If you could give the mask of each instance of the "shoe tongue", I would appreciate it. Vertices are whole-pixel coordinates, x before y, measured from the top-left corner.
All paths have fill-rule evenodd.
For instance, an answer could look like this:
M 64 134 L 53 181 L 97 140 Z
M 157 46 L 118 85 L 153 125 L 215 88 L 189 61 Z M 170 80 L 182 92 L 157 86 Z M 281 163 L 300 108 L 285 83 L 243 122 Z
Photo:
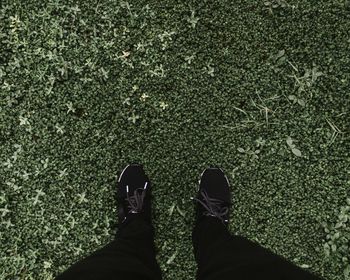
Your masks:
M 210 170 L 209 168 L 204 176 L 202 183 L 203 183 L 202 189 L 204 189 L 207 193 L 209 197 L 217 199 L 222 201 L 225 203 L 230 203 L 230 190 L 226 178 L 222 173 L 222 172 L 216 169 Z
M 204 188 L 204 189 L 209 197 L 213 199 L 216 199 L 221 201 L 223 206 L 226 206 L 230 204 L 230 195 L 229 188 L 225 186 L 221 185 L 213 185 L 209 188 Z
M 128 190 L 129 194 L 129 195 L 133 195 L 136 190 L 142 191 L 145 187 L 146 185 L 146 190 L 149 186 L 149 182 L 145 181 L 129 181 L 128 184 L 125 184 L 125 188 L 123 188 L 125 191 L 126 193 Z

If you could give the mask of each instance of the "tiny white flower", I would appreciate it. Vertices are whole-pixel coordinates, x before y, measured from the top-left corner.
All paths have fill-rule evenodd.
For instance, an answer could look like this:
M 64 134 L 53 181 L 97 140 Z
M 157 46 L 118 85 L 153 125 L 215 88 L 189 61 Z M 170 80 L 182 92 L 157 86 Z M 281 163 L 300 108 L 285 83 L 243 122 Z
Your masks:
M 124 99 L 123 104 L 123 105 L 127 104 L 125 105 L 130 105 L 130 98 L 128 97 Z
M 92 242 L 93 240 L 96 244 L 100 244 L 100 240 L 98 239 L 99 238 L 94 235 L 92 238 Z
M 187 18 L 187 22 L 190 23 L 191 27 L 194 28 L 195 28 L 199 20 L 199 17 L 195 17 L 195 12 L 193 9 L 191 12 L 191 16 Z
M 185 61 L 189 64 L 191 64 L 192 60 L 194 60 L 195 56 L 194 54 L 190 56 L 187 56 L 185 57 Z
M 29 123 L 28 118 L 21 116 L 19 117 L 20 123 L 20 125 L 29 125 Z
M 60 170 L 59 173 L 59 178 L 61 178 L 67 176 L 68 172 L 67 173 L 67 168 L 63 169 L 65 170 Z
M 98 227 L 98 223 L 96 220 L 94 223 L 93 221 L 92 228 L 92 229 L 96 229 Z
M 77 13 L 81 11 L 81 10 L 77 4 L 76 6 L 69 8 L 75 13 Z
M 164 103 L 166 102 L 161 101 L 160 103 L 160 107 L 164 110 L 168 107 L 168 104 Z
M 45 261 L 44 260 L 44 265 L 43 263 L 44 269 L 46 269 L 51 268 L 52 264 L 51 262 Z
M 148 98 L 150 96 L 145 93 L 143 93 L 140 98 L 141 101 L 145 101 L 147 97 Z
M 149 70 L 149 73 L 150 71 L 152 77 L 154 76 L 161 77 L 165 77 L 165 71 L 162 64 L 158 65 L 160 66 L 156 66 L 154 70 Z
M 57 133 L 65 134 L 64 133 L 64 129 L 63 131 L 64 127 L 65 126 L 59 126 L 59 124 L 56 124 L 55 127 L 57 131 Z
M 86 193 L 84 192 L 82 193 L 77 195 L 78 197 L 78 203 L 80 204 L 84 202 L 88 202 L 88 199 L 86 199 Z
M 123 54 L 120 56 L 125 59 L 126 59 L 130 56 L 130 52 L 126 51 L 122 51 Z
M 45 194 L 42 190 L 41 188 L 40 190 L 38 189 L 34 190 L 36 191 L 38 196 L 44 196 Z
M 214 67 L 212 67 L 212 66 L 208 64 L 207 67 L 207 73 L 211 76 L 213 77 L 214 75 Z
M 34 173 L 33 172 L 34 176 L 38 176 L 40 174 L 40 170 L 37 166 Z
M 48 166 L 49 158 L 46 158 L 44 162 L 44 160 L 41 160 L 41 162 L 43 165 L 43 169 L 46 169 Z
M 132 116 L 127 119 L 135 124 L 136 122 L 140 117 L 139 115 L 135 115 L 135 113 L 132 113 Z
M 81 247 L 81 245 L 80 243 L 78 247 L 74 247 L 74 255 L 80 255 L 83 251 Z
M 66 103 L 67 108 L 68 106 L 67 114 L 71 112 L 75 113 L 73 112 L 75 112 L 75 108 L 73 108 L 73 106 L 72 102 L 67 102 L 69 103 Z
M 26 172 L 28 171 L 23 171 L 23 172 L 22 176 L 24 180 L 28 180 L 30 173 Z
M 73 218 L 72 213 L 73 212 L 68 212 L 70 213 L 64 213 L 65 217 L 66 216 L 68 217 L 64 220 L 68 221 L 68 220 Z
M 73 216 L 70 222 L 71 229 L 73 229 L 75 227 L 76 221 L 74 217 Z
M 137 42 L 136 50 L 144 51 L 145 49 L 145 45 L 144 44 L 139 42 L 138 44 Z
M 41 197 L 39 196 L 44 196 L 45 194 L 42 190 L 42 189 L 39 190 L 38 188 L 36 191 L 37 193 L 35 197 L 33 199 L 33 205 L 35 205 L 39 203 L 40 202 L 41 202 L 39 198 Z

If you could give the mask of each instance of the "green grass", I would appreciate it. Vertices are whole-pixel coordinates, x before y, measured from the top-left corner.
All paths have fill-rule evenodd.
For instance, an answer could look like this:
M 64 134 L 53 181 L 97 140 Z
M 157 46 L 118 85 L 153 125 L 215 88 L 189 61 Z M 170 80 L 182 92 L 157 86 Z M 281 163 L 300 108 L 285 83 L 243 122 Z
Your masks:
M 190 239 L 194 207 L 189 199 L 196 191 L 200 171 L 210 165 L 218 165 L 226 171 L 232 184 L 233 200 L 231 230 L 259 243 L 299 265 L 330 279 L 349 279 L 350 265 L 348 244 L 350 239 L 349 119 L 350 97 L 350 3 L 344 0 L 320 1 L 220 1 L 129 1 L 62 1 L 58 0 L 34 1 L 5 0 L 0 3 L 0 146 L 0 279 L 50 279 L 76 261 L 107 243 L 115 232 L 116 210 L 113 195 L 117 175 L 128 162 L 141 162 L 152 180 L 155 198 L 154 204 L 156 233 L 159 260 L 165 279 L 195 279 L 195 266 Z

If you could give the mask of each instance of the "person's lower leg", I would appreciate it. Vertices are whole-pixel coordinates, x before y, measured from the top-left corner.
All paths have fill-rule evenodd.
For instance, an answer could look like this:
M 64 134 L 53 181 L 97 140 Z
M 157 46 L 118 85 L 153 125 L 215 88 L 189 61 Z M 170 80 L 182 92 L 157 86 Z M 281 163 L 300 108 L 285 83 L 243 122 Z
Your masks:
M 122 172 L 118 181 L 117 196 L 119 209 L 118 213 L 119 221 L 119 229 L 114 240 L 109 244 L 93 253 L 89 256 L 73 265 L 57 279 L 63 280 L 78 279 L 110 279 L 119 276 L 127 276 L 122 279 L 161 279 L 161 274 L 160 269 L 156 261 L 154 243 L 154 231 L 151 220 L 150 185 L 148 178 L 140 165 L 128 165 Z

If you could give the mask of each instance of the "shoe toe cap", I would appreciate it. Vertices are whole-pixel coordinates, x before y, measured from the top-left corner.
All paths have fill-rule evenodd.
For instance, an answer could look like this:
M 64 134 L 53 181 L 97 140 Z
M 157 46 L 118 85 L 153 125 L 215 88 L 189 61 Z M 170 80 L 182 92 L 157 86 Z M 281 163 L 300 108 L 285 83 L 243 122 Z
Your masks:
M 119 176 L 118 181 L 120 183 L 125 183 L 130 185 L 133 184 L 139 184 L 149 180 L 141 164 L 128 164 L 123 170 Z

